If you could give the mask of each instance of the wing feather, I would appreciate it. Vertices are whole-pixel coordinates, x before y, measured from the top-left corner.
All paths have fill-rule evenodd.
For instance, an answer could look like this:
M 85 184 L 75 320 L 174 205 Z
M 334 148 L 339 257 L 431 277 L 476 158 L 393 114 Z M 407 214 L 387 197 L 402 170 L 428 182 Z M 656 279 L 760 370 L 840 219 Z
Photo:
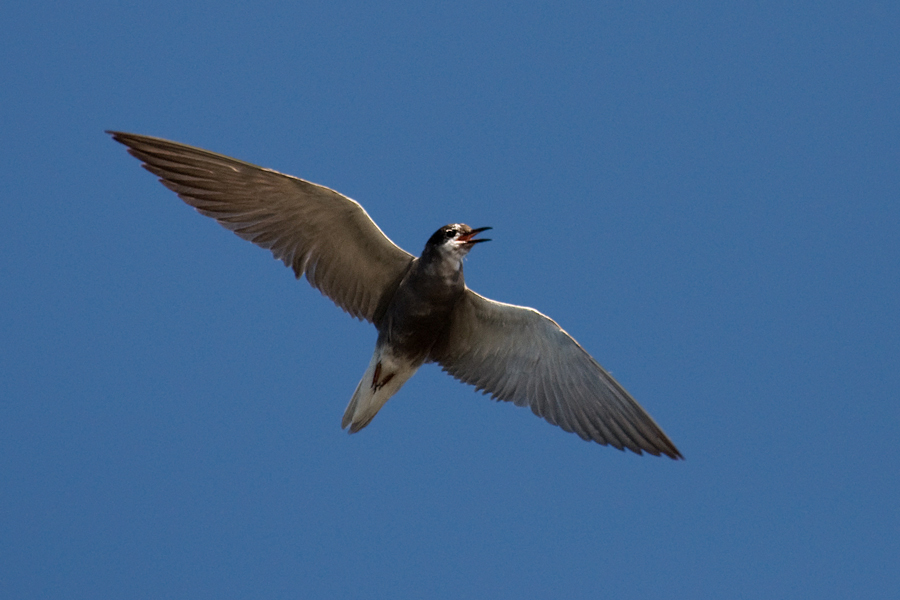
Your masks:
M 396 246 L 378 227 L 359 204 L 331 189 L 294 177 L 201 149 L 162 139 L 120 132 L 108 132 L 118 141 L 167 187 L 200 213 L 213 219 L 242 238 L 272 252 L 273 256 L 292 268 L 297 278 L 305 275 L 309 282 L 353 317 L 373 321 L 383 294 L 392 291 L 414 257 Z
M 430 358 L 451 375 L 484 391 L 496 399 L 530 407 L 535 414 L 567 431 L 573 432 L 584 439 L 637 453 L 664 454 L 674 459 L 682 458 L 681 453 L 640 405 L 570 336 L 552 320 L 534 309 L 492 301 L 468 289 L 455 307 L 445 333 L 432 350 Z

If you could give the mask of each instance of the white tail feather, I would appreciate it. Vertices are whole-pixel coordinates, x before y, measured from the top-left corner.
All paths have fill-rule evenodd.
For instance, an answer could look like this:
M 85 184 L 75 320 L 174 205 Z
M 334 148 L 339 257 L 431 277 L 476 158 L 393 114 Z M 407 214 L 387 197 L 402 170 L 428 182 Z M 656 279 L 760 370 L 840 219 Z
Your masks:
M 406 360 L 399 359 L 384 348 L 376 347 L 374 354 L 353 395 L 343 415 L 342 428 L 350 427 L 349 432 L 354 433 L 365 427 L 383 406 L 418 369 L 421 364 L 413 364 Z

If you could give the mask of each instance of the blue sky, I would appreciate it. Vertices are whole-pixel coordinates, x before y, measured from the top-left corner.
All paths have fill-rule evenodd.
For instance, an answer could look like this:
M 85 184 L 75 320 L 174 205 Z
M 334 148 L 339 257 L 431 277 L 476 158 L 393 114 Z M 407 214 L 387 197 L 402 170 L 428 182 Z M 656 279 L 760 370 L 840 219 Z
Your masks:
M 900 586 L 900 478 L 895 447 L 900 427 L 900 243 L 900 76 L 900 10 L 894 2 L 628 3 L 189 3 L 7 3 L 0 29 L 0 126 L 5 230 L 0 245 L 0 596 L 12 598 L 641 598 L 895 598 Z M 467 283 L 484 296 L 540 309 L 574 335 L 651 413 L 687 458 L 684 462 L 634 455 L 584 442 L 511 405 L 494 403 L 431 366 L 423 368 L 358 436 L 340 429 L 342 412 L 372 352 L 375 329 L 349 318 L 268 255 L 187 208 L 102 132 L 117 129 L 175 139 L 318 182 L 357 199 L 394 242 L 417 254 L 433 231 L 448 221 L 495 228 L 466 262 Z

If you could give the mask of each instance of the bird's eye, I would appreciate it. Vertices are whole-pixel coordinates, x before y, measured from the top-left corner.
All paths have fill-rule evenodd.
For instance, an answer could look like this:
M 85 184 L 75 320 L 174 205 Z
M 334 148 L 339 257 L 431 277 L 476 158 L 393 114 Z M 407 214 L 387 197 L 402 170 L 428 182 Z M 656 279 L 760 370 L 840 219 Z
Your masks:
M 457 232 L 455 229 L 450 229 L 445 233 L 445 237 L 449 239 L 450 238 L 452 238 L 456 236 Z

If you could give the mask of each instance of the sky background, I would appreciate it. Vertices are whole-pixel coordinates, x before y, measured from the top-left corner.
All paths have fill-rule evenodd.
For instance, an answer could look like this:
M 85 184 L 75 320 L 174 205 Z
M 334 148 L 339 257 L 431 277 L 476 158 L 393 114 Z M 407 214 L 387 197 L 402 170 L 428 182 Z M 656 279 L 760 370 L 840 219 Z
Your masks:
M 3 598 L 850 598 L 896 598 L 900 592 L 900 301 L 900 5 L 896 2 L 376 2 L 13 2 L 0 20 L 0 161 L 4 231 L 0 244 L 0 592 Z M 347 436 L 339 419 L 373 351 L 375 330 L 348 317 L 269 255 L 189 209 L 102 131 L 116 129 L 175 139 L 325 184 L 359 201 L 393 241 L 417 255 L 432 232 L 449 221 L 493 226 L 492 243 L 477 246 L 465 264 L 469 287 L 493 299 L 535 307 L 558 321 L 638 399 L 684 453 L 685 462 L 632 454 L 582 441 L 511 405 L 494 403 L 431 366 L 424 367 L 359 435 Z

